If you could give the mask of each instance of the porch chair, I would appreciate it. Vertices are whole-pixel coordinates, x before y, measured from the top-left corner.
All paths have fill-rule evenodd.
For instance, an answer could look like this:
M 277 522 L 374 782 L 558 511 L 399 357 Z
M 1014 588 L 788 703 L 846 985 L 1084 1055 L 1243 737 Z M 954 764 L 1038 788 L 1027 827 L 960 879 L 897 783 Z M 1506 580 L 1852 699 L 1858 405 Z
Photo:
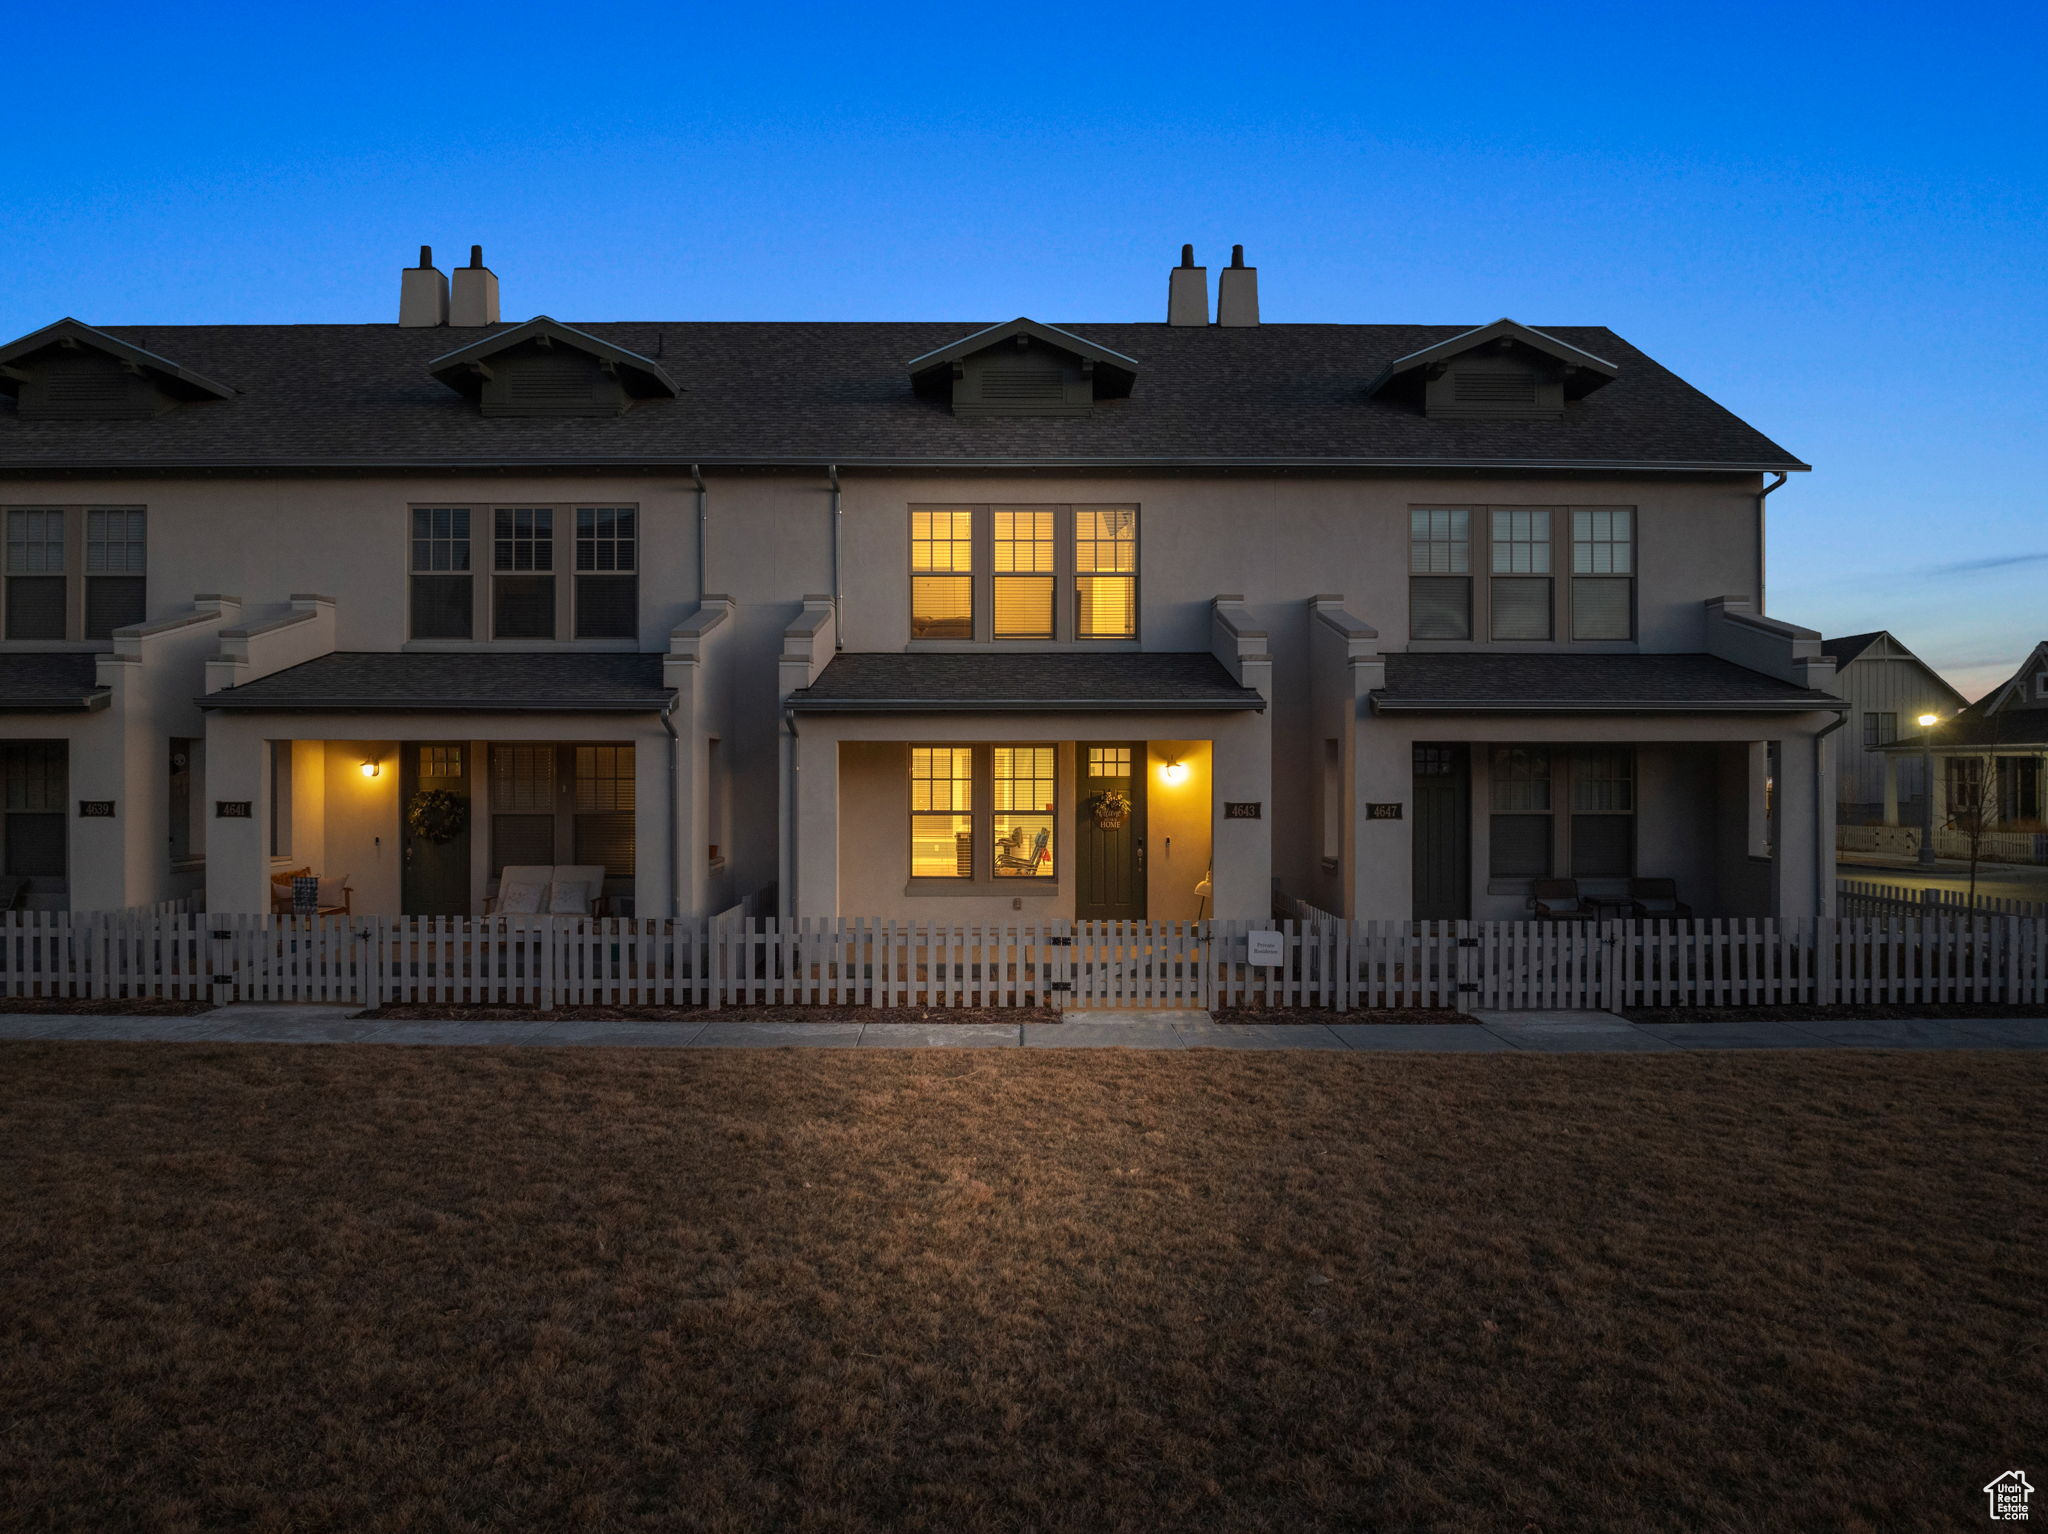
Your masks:
M 1536 919 L 1558 921 L 1591 921 L 1594 915 L 1581 896 L 1576 878 L 1537 879 L 1532 885 L 1530 902 Z
M 26 877 L 12 876 L 0 878 L 0 912 L 13 911 L 21 901 L 27 889 L 28 881 Z
M 996 874 L 1014 876 L 1034 874 L 1049 843 L 1050 828 L 1041 828 L 1035 838 L 1028 854 L 1010 850 L 1008 844 L 998 844 L 1005 850 L 999 850 L 996 861 Z
M 338 878 L 318 877 L 314 914 L 325 916 L 352 914 L 352 888 L 348 883 L 348 875 Z M 315 877 L 309 867 L 272 874 L 271 881 L 271 910 L 274 915 L 300 914 L 295 897 L 295 881 Z
M 1678 899 L 1675 878 L 1630 878 L 1628 892 L 1632 918 L 1638 919 L 1689 919 L 1694 915 L 1691 907 Z
M 485 915 L 545 915 L 550 886 L 554 870 L 549 865 L 507 865 L 502 870 L 497 894 L 486 900 Z
M 603 891 L 607 869 L 602 865 L 556 865 L 551 871 L 550 887 L 545 908 L 549 915 L 579 915 L 601 917 L 609 912 Z

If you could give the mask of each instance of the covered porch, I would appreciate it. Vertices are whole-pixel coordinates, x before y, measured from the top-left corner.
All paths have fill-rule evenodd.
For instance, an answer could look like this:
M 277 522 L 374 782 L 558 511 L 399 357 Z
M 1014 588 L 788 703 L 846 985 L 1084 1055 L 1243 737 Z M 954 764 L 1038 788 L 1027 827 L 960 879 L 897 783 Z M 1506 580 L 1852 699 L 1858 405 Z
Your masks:
M 1261 694 L 1238 684 L 1212 655 L 1116 654 L 842 654 L 789 700 L 786 909 L 797 916 L 858 916 L 918 922 L 1077 920 L 1175 921 L 1264 917 L 1270 909 L 1270 738 Z
M 676 765 L 660 656 L 364 655 L 334 654 L 207 695 L 208 906 L 219 912 L 291 911 L 295 897 L 325 913 L 401 916 L 669 915 L 676 837 Z
M 1832 911 L 1834 839 L 1830 733 L 1841 718 L 1839 699 L 1708 656 L 1395 655 L 1386 656 L 1386 680 L 1357 724 L 1348 852 L 1324 864 L 1350 914 L 1375 919 L 1520 920 L 1572 901 L 1571 914 L 1643 915 L 1631 896 L 1671 900 L 1702 918 L 1820 915 Z

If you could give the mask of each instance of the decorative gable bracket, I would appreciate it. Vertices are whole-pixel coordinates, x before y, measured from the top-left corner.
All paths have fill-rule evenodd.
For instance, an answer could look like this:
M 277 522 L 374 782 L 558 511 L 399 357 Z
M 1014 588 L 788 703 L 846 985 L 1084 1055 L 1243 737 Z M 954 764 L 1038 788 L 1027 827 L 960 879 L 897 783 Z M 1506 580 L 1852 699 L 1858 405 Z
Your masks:
M 1367 387 L 1366 395 L 1396 398 L 1421 407 L 1428 417 L 1446 419 L 1561 419 L 1566 405 L 1611 382 L 1619 370 L 1611 363 L 1534 328 L 1504 318 L 1389 362 Z
M 430 373 L 448 387 L 478 401 L 483 415 L 517 417 L 601 417 L 621 414 L 641 400 L 677 397 L 682 389 L 658 362 L 546 317 L 541 315 L 436 358 L 427 365 Z
M 24 420 L 80 420 L 147 419 L 194 400 L 231 399 L 237 391 L 149 351 L 69 317 L 0 347 L 0 392 L 16 396 L 18 416 Z

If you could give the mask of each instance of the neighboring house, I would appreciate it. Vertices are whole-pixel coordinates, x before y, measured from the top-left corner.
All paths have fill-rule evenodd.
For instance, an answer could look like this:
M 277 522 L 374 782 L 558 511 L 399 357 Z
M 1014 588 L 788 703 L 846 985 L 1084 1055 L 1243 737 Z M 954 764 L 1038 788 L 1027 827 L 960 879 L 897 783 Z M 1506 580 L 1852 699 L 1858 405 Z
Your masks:
M 2005 860 L 2048 861 L 2048 774 L 2048 640 L 2038 644 L 2012 677 L 1977 701 L 1944 716 L 1930 732 L 1914 728 L 1882 751 L 1885 824 L 1912 827 L 1918 823 L 1897 792 L 1895 782 L 1929 750 L 1935 760 L 1933 820 L 1937 830 L 1937 851 L 1943 855 L 1962 855 L 1968 848 L 1949 827 L 1960 807 L 1983 802 L 1991 835 L 1981 853 Z
M 1879 751 L 1905 734 L 1918 732 L 1917 719 L 1928 713 L 1949 717 L 1966 705 L 1965 697 L 1888 631 L 1874 632 L 1824 640 L 1823 650 L 1835 663 L 1839 692 L 1850 707 L 1837 759 L 1838 815 L 1843 827 L 1886 824 L 1885 779 L 1888 758 Z M 1895 796 L 1908 825 L 1917 823 L 1918 799 L 1924 791 L 1924 778 L 1917 757 L 1898 763 Z
M 124 907 L 202 885 L 214 911 L 265 909 L 272 873 L 300 867 L 350 884 L 357 913 L 481 912 L 510 865 L 600 866 L 613 913 L 702 915 L 730 908 L 936 921 L 1266 916 L 1273 886 L 1355 918 L 1522 917 L 1542 876 L 1617 894 L 1631 875 L 1670 876 L 1700 914 L 1811 914 L 1833 900 L 1835 670 L 1814 633 L 1762 616 L 1762 500 L 1800 461 L 1605 328 L 1259 324 L 1255 269 L 1224 271 L 1212 320 L 1207 273 L 1184 258 L 1162 323 L 504 323 L 480 253 L 449 279 L 424 259 L 404 272 L 398 324 L 91 327 L 69 319 L 1 347 L 0 498 L 7 529 L 0 649 L 5 861 L 41 906 Z M 461 828 L 432 841 L 407 816 L 427 790 Z

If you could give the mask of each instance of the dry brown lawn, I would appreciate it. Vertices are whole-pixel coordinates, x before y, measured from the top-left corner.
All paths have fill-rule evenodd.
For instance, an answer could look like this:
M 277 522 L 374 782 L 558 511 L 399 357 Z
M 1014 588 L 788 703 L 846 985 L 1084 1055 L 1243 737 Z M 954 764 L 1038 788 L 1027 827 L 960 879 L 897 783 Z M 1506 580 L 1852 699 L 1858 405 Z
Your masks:
M 77 1530 L 849 1529 L 854 1530 L 1908 1530 L 1981 1527 L 1984 1483 L 2008 1467 L 2048 1473 L 2048 1352 L 2042 1327 L 2048 1054 L 1428 1057 L 892 1052 L 690 1052 L 18 1043 L 0 1045 L 0 1527 Z

